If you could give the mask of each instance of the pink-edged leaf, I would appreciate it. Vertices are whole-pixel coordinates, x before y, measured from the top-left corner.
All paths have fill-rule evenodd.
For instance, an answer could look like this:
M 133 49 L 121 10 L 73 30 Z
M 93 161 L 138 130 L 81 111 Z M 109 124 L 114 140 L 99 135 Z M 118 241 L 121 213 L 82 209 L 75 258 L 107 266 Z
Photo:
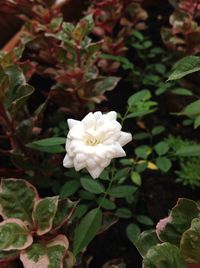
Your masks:
M 178 246 L 179 246 L 180 240 L 183 233 L 184 232 L 190 227 L 192 219 L 198 217 L 199 215 L 199 209 L 197 205 L 198 204 L 189 199 L 184 198 L 180 198 L 177 203 L 175 207 L 173 207 L 168 217 L 164 219 L 163 219 L 157 224 L 156 228 L 156 232 L 158 236 L 159 239 L 164 242 L 169 242 Z
M 59 235 L 52 240 L 44 242 L 45 241 L 32 244 L 29 248 L 21 252 L 20 256 L 20 260 L 21 260 L 24 266 L 24 268 L 36 268 L 40 267 L 45 268 L 63 268 L 63 259 L 67 251 L 69 244 L 67 237 L 63 235 Z
M 38 235 L 42 235 L 50 231 L 52 227 L 54 218 L 57 210 L 58 204 L 58 196 L 54 196 L 56 197 L 47 197 L 36 202 L 34 207 L 33 214 L 33 218 L 35 225 L 37 229 L 37 233 Z
M 63 199 L 59 200 L 57 210 L 53 221 L 53 225 L 52 227 L 53 229 L 57 229 L 59 228 L 70 219 L 78 203 L 79 202 L 73 202 L 66 198 L 67 199 Z
M 6 251 L 13 250 L 17 249 L 18 250 L 24 249 L 28 247 L 32 244 L 33 240 L 32 236 L 26 226 L 21 220 L 12 218 L 10 219 L 4 220 L 4 221 L 0 223 L 0 250 Z
M 32 213 L 34 202 L 39 199 L 39 197 L 37 191 L 34 187 L 34 186 L 27 182 L 27 181 L 20 179 L 2 179 L 0 189 L 0 213 L 4 219 L 11 218 L 17 218 L 21 220 L 29 225 L 32 225 Z

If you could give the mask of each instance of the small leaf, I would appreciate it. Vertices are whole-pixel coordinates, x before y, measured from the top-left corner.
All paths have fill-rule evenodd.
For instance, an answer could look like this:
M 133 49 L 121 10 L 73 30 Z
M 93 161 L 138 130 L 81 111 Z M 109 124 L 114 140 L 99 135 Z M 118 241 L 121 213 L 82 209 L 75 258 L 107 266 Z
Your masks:
M 144 258 L 143 263 L 143 267 L 146 268 L 187 268 L 187 266 L 183 258 L 180 253 L 179 248 L 169 243 L 162 243 L 164 244 L 159 244 L 155 246 L 154 246 L 149 250 Z
M 136 192 L 137 188 L 133 186 L 126 185 L 122 185 L 120 186 L 115 186 L 113 187 L 109 190 L 107 192 L 109 195 L 117 198 L 122 198 L 126 197 L 130 195 L 132 195 Z
M 140 228 L 138 227 L 139 226 L 133 223 L 132 223 L 128 225 L 126 229 L 126 233 L 129 240 L 133 243 L 138 240 L 138 238 L 140 234 Z
M 200 71 L 200 57 L 196 56 L 189 56 L 184 58 L 183 58 L 176 63 L 173 68 L 174 69 L 168 79 L 168 81 L 172 80 L 176 80 L 181 78 L 187 75 L 195 72 Z
M 73 248 L 73 252 L 75 256 L 80 252 L 82 251 L 84 247 L 86 247 L 95 236 L 101 225 L 102 221 L 102 213 L 100 209 L 99 208 L 95 208 L 87 213 L 81 221 L 79 225 L 77 227 L 75 231 L 74 244 Z
M 36 144 L 32 143 L 28 143 L 30 144 L 26 144 L 27 147 L 38 151 L 50 153 L 61 153 L 65 152 L 64 146 L 63 148 L 61 145 L 51 146 L 40 146 Z
M 98 199 L 97 198 L 97 203 L 103 208 L 105 209 L 112 210 L 116 208 L 116 206 L 114 202 L 110 200 L 103 197 Z
M 164 157 L 160 157 L 156 159 L 156 164 L 161 171 L 166 172 L 170 169 L 172 164 L 171 163 L 171 162 L 168 158 Z
M 194 127 L 195 129 L 199 127 L 200 125 L 200 115 L 198 115 L 195 119 L 194 123 Z
M 159 156 L 162 155 L 163 155 L 168 152 L 169 149 L 169 145 L 165 142 L 162 141 L 158 143 L 154 146 L 154 148 L 156 152 Z
M 131 211 L 129 209 L 125 208 L 118 208 L 115 213 L 116 216 L 120 218 L 123 218 L 128 219 L 132 217 L 133 215 Z
M 55 228 L 57 229 L 59 228 L 71 218 L 74 211 L 77 205 L 77 202 L 73 202 L 66 198 L 64 199 L 59 200 L 57 210 L 55 216 L 53 220 L 53 223 L 52 228 L 55 229 Z
M 149 146 L 146 145 L 142 145 L 138 147 L 135 149 L 135 154 L 139 157 L 143 159 L 147 159 L 150 154 L 151 154 L 152 150 Z
M 81 178 L 81 184 L 84 189 L 92 193 L 96 194 L 100 194 L 105 192 L 105 189 L 103 185 L 97 181 L 95 180 L 93 180 L 89 178 Z
M 80 182 L 77 180 L 71 180 L 67 182 L 61 187 L 60 192 L 60 197 L 62 197 L 62 198 L 71 196 L 78 190 L 80 186 Z
M 28 247 L 32 244 L 33 240 L 33 239 L 26 226 L 21 220 L 12 218 L 10 219 L 4 220 L 4 221 L 0 223 L 0 250 L 6 250 L 6 251 L 15 249 L 20 250 Z
M 152 135 L 155 135 L 153 136 L 158 135 L 165 131 L 165 128 L 162 126 L 157 126 L 153 128 L 152 131 Z
M 142 182 L 142 180 L 140 174 L 137 172 L 133 171 L 131 174 L 131 178 L 132 182 L 139 186 L 141 186 Z
M 27 181 L 19 179 L 2 179 L 1 183 L 0 192 L 0 213 L 4 219 L 9 218 L 17 218 L 30 225 L 32 225 L 32 213 L 34 202 L 39 199 L 36 189 L 30 184 Z
M 128 105 L 131 106 L 135 105 L 138 102 L 142 100 L 144 100 L 142 101 L 150 99 L 151 95 L 150 91 L 148 90 L 142 90 L 134 94 L 130 97 L 129 97 L 128 101 Z
M 192 96 L 193 94 L 191 91 L 185 88 L 175 88 L 177 89 L 173 89 L 172 92 L 173 94 L 185 96 Z
M 137 221 L 142 224 L 149 226 L 153 226 L 154 224 L 153 220 L 150 218 L 144 215 L 137 215 L 136 218 Z
M 20 260 L 22 261 L 24 268 L 35 268 L 39 267 L 46 268 L 62 268 L 63 266 L 63 259 L 67 251 L 69 244 L 68 239 L 63 235 L 58 235 L 58 236 L 53 239 L 53 240 L 42 242 L 43 243 L 38 242 L 33 244 L 27 249 L 21 252 L 20 256 Z
M 198 101 L 195 101 L 185 107 L 184 109 L 180 114 L 186 115 L 189 116 L 199 115 L 200 113 L 200 100 L 196 100 Z
M 46 233 L 51 230 L 53 223 L 54 218 L 57 210 L 58 202 L 58 198 L 57 196 L 55 197 L 48 197 L 41 199 L 35 203 L 35 204 L 33 212 L 33 218 L 34 222 L 37 227 L 37 233 L 38 235 L 42 235 Z

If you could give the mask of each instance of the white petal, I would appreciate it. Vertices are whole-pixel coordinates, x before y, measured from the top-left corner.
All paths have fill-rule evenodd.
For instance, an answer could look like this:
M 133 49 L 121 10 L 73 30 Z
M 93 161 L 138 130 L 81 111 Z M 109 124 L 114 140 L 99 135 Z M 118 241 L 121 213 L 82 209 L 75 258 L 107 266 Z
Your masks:
M 67 168 L 69 168 L 73 167 L 73 163 L 72 159 L 67 155 L 69 154 L 66 154 L 63 161 L 63 166 Z
M 69 128 L 70 129 L 76 125 L 80 124 L 81 122 L 77 120 L 72 119 L 68 119 L 67 121 Z
M 68 138 L 73 139 L 81 140 L 83 139 L 84 131 L 84 126 L 82 122 L 80 122 L 80 124 L 72 126 L 74 127 L 72 128 L 71 128 L 68 134 Z
M 87 166 L 89 169 L 94 169 L 96 166 L 97 165 L 95 161 L 91 158 L 92 159 L 88 159 L 86 160 Z
M 111 160 L 112 159 L 105 159 L 107 158 L 104 159 L 99 163 L 102 168 L 104 169 L 105 168 L 110 164 Z
M 102 113 L 99 111 L 97 112 L 95 112 L 94 115 L 95 119 L 97 120 L 102 117 Z
M 91 111 L 87 116 L 86 115 L 82 121 L 84 124 L 85 128 L 90 128 L 94 126 L 95 126 L 96 119 L 95 118 L 93 113 Z
M 103 170 L 105 168 L 102 168 L 98 166 L 94 169 L 91 169 L 87 168 L 88 171 L 92 177 L 93 178 L 95 179 L 99 177 L 99 176 Z
M 78 162 L 82 162 L 86 160 L 86 155 L 82 153 L 78 153 L 76 156 L 76 161 Z
M 132 139 L 132 135 L 129 133 L 125 132 L 121 132 L 121 135 L 118 141 L 119 142 L 121 146 L 123 146 L 130 142 Z
M 115 143 L 115 145 L 113 147 L 115 151 L 115 156 L 113 157 L 122 157 L 126 156 L 126 153 L 125 152 L 119 143 Z
M 74 167 L 76 171 L 78 171 L 85 167 L 86 166 L 85 162 L 77 162 L 75 158 L 74 161 Z
M 111 111 L 106 114 L 106 116 L 111 120 L 116 120 L 117 118 L 117 113 L 115 111 Z

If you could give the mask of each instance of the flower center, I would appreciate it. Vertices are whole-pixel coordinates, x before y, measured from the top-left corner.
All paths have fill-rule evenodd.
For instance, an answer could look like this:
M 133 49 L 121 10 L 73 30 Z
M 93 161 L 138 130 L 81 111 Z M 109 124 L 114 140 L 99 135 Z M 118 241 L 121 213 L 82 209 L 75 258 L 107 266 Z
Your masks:
M 97 138 L 93 137 L 89 136 L 91 137 L 87 137 L 85 140 L 85 144 L 91 146 L 95 146 L 101 143 L 101 140 Z

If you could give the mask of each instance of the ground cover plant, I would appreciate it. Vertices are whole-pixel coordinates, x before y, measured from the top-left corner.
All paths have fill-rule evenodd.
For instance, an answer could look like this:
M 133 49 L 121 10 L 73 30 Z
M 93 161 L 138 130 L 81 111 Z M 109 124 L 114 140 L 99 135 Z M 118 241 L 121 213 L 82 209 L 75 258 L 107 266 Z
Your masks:
M 198 0 L 177 0 L 161 1 L 157 4 L 148 0 L 54 1 L 9 0 L 0 2 L 1 49 L 0 54 L 0 175 L 1 179 L 0 194 L 0 267 L 66 267 L 111 268 L 116 267 L 200 268 L 199 217 L 200 155 L 199 129 L 200 125 L 200 96 L 199 91 L 200 59 L 199 55 L 200 41 L 200 5 Z M 13 31 L 8 37 L 4 25 L 11 25 Z

